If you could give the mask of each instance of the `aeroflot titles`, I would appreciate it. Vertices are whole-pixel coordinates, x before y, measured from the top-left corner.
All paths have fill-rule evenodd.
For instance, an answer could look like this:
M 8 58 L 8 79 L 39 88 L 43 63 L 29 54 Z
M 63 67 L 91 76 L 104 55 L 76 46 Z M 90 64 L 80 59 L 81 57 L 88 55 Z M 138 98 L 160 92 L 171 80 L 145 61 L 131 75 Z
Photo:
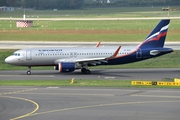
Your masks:
M 41 50 L 37 50 L 40 52 L 53 52 L 56 51 L 54 52 L 62 51 L 62 49 L 45 49 Z

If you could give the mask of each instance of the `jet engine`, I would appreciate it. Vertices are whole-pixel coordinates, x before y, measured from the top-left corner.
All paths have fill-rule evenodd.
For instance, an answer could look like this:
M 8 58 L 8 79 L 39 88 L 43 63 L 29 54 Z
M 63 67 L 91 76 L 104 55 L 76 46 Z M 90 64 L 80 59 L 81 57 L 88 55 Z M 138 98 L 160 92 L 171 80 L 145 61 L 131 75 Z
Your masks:
M 73 72 L 75 69 L 75 63 L 71 62 L 63 62 L 59 63 L 56 67 L 55 65 L 54 68 L 55 70 L 59 70 L 59 72 Z

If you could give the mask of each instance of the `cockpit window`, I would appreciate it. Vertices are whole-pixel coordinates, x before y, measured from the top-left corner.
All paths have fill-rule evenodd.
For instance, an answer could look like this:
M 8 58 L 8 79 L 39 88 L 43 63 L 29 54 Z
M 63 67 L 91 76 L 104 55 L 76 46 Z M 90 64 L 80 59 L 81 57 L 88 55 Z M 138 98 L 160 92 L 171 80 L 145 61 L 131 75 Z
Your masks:
M 20 56 L 20 53 L 13 53 L 13 56 Z

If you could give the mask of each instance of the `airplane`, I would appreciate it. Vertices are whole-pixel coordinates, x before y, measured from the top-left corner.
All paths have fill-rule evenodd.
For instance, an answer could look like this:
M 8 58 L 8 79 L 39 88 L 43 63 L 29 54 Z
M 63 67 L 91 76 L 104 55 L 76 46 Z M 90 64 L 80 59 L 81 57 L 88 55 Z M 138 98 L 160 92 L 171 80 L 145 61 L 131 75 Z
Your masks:
M 116 46 L 118 47 L 113 46 L 101 47 L 99 42 L 94 49 L 94 47 L 76 47 L 72 48 L 68 47 L 62 48 L 55 47 L 57 48 L 31 48 L 23 49 L 16 51 L 10 56 L 5 59 L 5 62 L 12 65 L 23 66 L 28 66 L 27 75 L 31 75 L 31 67 L 38 66 L 54 66 L 54 69 L 59 71 L 60 72 L 72 72 L 78 69 L 81 69 L 81 72 L 85 74 L 89 74 L 92 72 L 87 68 L 91 66 L 106 65 L 110 65 L 125 64 L 144 60 L 156 57 L 167 54 L 173 52 L 173 48 L 164 48 L 164 44 L 166 37 L 168 29 L 170 23 L 170 19 L 162 19 L 157 25 L 141 44 L 137 46 Z

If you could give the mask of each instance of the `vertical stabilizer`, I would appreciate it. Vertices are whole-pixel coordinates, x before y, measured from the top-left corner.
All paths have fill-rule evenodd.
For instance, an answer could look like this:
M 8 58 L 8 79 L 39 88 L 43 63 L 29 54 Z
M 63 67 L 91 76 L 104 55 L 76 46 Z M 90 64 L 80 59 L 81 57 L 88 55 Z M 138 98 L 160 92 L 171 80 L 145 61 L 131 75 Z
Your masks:
M 159 23 L 154 29 L 148 36 L 145 40 L 144 42 L 139 45 L 139 48 L 150 48 L 163 47 L 164 45 L 164 44 L 166 37 L 170 21 L 169 19 L 164 19 L 166 20 L 161 20 Z

